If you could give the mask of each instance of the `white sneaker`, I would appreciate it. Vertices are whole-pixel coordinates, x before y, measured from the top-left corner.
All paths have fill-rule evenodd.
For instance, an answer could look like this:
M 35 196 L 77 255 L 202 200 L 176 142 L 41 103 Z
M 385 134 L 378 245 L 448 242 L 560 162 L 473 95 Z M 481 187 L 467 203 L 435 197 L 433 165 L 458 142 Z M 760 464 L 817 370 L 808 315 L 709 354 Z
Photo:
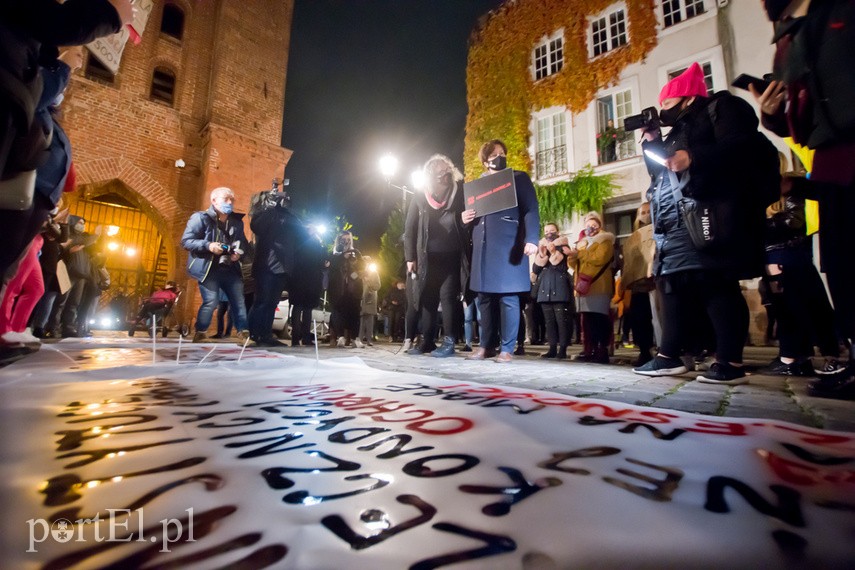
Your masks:
M 355 338 L 354 341 L 353 341 L 356 348 L 364 348 L 365 345 L 364 344 L 359 338 Z
M 343 336 L 339 336 L 341 337 L 338 337 L 336 345 L 339 348 L 344 348 L 345 346 L 345 337 Z
M 404 342 L 402 347 L 399 352 L 403 352 L 405 353 L 412 348 L 412 343 L 411 339 L 406 339 Z
M 41 344 L 41 340 L 30 333 L 26 331 L 18 333 L 22 343 L 29 344 Z
M 13 331 L 9 331 L 4 333 L 0 338 L 5 344 L 11 345 L 15 345 L 22 344 L 24 342 L 20 336 L 20 333 Z
M 0 337 L 4 343 L 12 345 L 20 344 L 33 345 L 41 345 L 41 340 L 31 334 L 24 332 L 8 331 Z

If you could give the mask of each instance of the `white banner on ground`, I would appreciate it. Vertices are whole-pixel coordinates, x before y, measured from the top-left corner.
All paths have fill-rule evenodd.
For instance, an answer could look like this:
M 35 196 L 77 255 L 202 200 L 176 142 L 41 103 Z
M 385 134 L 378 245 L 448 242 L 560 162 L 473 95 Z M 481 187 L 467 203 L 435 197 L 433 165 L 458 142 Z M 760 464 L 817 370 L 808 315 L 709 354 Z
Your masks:
M 86 45 L 87 49 L 106 67 L 115 75 L 118 71 L 122 55 L 130 34 L 127 26 L 123 26 L 121 30 L 115 34 L 97 39 Z M 153 0 L 138 0 L 135 4 L 137 8 L 132 26 L 141 37 L 143 33 L 154 4 Z
M 772 420 L 732 420 L 519 389 L 490 386 L 373 370 L 354 359 L 324 362 L 248 350 L 237 365 L 240 346 L 184 344 L 178 364 L 176 342 L 159 343 L 157 364 L 153 365 L 146 341 L 120 343 L 58 343 L 0 372 L 0 410 L 3 418 L 0 469 L 4 491 L 1 540 L 5 566 L 12 568 L 170 567 L 328 569 L 527 568 L 851 568 L 855 550 L 855 434 L 824 431 Z

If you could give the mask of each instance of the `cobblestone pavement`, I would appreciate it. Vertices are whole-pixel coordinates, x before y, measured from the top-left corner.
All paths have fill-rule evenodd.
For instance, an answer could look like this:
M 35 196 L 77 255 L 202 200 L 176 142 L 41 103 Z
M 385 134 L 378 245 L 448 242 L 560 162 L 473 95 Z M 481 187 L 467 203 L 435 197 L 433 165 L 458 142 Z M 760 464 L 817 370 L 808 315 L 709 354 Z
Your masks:
M 419 374 L 437 378 L 511 387 L 523 390 L 534 389 L 586 398 L 592 398 L 722 417 L 775 419 L 824 429 L 855 432 L 855 401 L 842 401 L 809 397 L 806 392 L 807 378 L 764 376 L 756 372 L 777 356 L 777 347 L 745 347 L 745 361 L 750 383 L 733 387 L 704 384 L 693 381 L 699 371 L 671 377 L 648 377 L 631 373 L 631 363 L 637 356 L 637 350 L 618 349 L 608 365 L 564 361 L 544 360 L 539 357 L 547 350 L 544 346 L 526 346 L 526 356 L 516 357 L 511 364 L 499 364 L 492 361 L 467 361 L 461 352 L 450 358 L 435 358 L 428 355 L 412 356 L 399 351 L 401 345 L 380 341 L 363 348 L 331 348 L 324 343 L 317 354 L 322 359 L 358 357 L 367 365 L 380 370 Z M 306 358 L 315 358 L 315 347 L 289 347 L 267 349 Z M 580 346 L 572 346 L 567 350 L 571 358 L 581 351 Z M 210 342 L 234 344 L 237 339 L 224 339 Z M 103 336 L 127 337 L 122 333 L 98 333 Z
M 426 356 L 412 356 L 397 352 L 401 345 L 380 341 L 372 347 L 334 349 L 324 345 L 317 351 L 320 358 L 358 357 L 371 367 L 382 370 L 421 374 L 432 377 L 525 389 L 535 389 L 564 394 L 722 417 L 775 419 L 824 429 L 855 432 L 855 402 L 809 397 L 806 392 L 807 378 L 763 376 L 755 373 L 777 356 L 777 349 L 768 347 L 746 347 L 745 360 L 750 376 L 748 384 L 733 387 L 704 384 L 693 381 L 699 371 L 672 377 L 647 377 L 631 373 L 631 362 L 638 355 L 636 350 L 618 349 L 609 365 L 592 364 L 569 361 L 545 361 L 539 357 L 546 349 L 541 346 L 527 347 L 527 354 L 508 364 L 499 364 L 492 361 L 466 361 L 464 352 L 443 359 Z M 303 357 L 315 358 L 315 349 L 311 347 L 288 347 L 271 350 Z M 574 355 L 581 351 L 579 347 L 570 347 L 569 354 Z

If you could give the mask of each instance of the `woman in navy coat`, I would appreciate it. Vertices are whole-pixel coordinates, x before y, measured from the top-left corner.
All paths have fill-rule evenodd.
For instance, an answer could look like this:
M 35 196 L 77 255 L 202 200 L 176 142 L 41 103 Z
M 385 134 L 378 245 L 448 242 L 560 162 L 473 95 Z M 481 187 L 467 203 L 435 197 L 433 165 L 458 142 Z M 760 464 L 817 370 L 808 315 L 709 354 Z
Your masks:
M 510 362 L 517 337 L 520 318 L 519 293 L 529 291 L 531 286 L 528 256 L 536 253 L 540 229 L 540 223 L 537 198 L 533 184 L 526 173 L 514 170 L 514 180 L 518 206 L 476 218 L 474 209 L 463 211 L 462 218 L 465 224 L 473 223 L 472 238 L 473 246 L 470 289 L 478 293 L 478 301 L 482 316 L 482 346 L 467 358 L 475 360 L 482 360 L 490 356 L 500 332 L 500 350 L 496 362 Z M 479 157 L 486 170 L 485 175 L 493 174 L 506 168 L 506 147 L 501 140 L 492 140 L 481 146 Z

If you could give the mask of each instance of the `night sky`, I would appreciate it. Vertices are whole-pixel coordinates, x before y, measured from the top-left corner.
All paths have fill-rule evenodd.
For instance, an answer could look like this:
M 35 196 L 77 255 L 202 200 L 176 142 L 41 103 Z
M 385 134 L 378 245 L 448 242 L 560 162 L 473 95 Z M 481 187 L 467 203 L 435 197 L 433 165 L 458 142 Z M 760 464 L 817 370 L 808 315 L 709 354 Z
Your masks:
M 296 0 L 291 38 L 284 114 L 283 145 L 295 152 L 286 170 L 296 209 L 309 211 L 319 221 L 328 221 L 338 214 L 346 214 L 360 240 L 357 245 L 364 253 L 375 254 L 390 211 L 401 204 L 401 192 L 387 187 L 378 167 L 379 158 L 388 151 L 396 155 L 401 163 L 396 182 L 409 184 L 410 173 L 436 151 L 448 155 L 462 171 L 465 122 L 467 112 L 465 79 L 469 37 L 479 18 L 500 4 L 502 0 Z

